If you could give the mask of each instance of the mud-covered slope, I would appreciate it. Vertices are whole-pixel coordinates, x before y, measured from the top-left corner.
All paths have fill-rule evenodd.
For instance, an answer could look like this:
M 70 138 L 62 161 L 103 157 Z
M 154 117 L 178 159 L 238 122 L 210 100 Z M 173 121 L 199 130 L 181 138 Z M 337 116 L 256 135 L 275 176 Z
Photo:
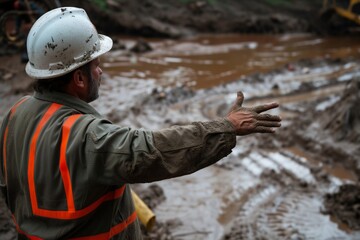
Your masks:
M 106 5 L 100 6 L 93 3 L 91 4 L 87 1 L 72 1 L 66 0 L 61 2 L 65 5 L 82 7 L 86 9 L 96 25 L 104 32 L 114 34 L 134 34 L 143 36 L 162 37 L 180 37 L 198 33 L 272 33 L 295 32 L 314 32 L 319 30 L 319 15 L 321 8 L 322 1 L 304 1 L 298 0 L 289 2 L 287 1 L 244 1 L 232 0 L 214 1 L 156 0 L 108 1 Z
M 360 143 L 360 78 L 357 78 L 350 82 L 339 103 L 333 106 L 324 112 L 322 117 L 325 123 L 324 130 L 327 130 L 336 140 L 341 141 L 345 140 L 354 143 Z
M 343 224 L 348 225 L 350 229 L 355 230 L 360 230 L 360 209 L 359 205 L 360 201 L 360 185 L 351 184 L 347 184 L 340 187 L 339 191 L 333 194 L 328 194 L 325 199 L 326 213 L 334 215 L 339 221 L 343 222 Z
M 322 124 L 323 131 L 318 132 L 318 138 L 312 137 L 307 139 L 314 145 L 322 146 L 318 149 L 325 149 L 327 153 L 327 157 L 332 156 L 329 160 L 336 164 L 342 164 L 355 170 L 358 179 L 357 183 L 351 184 L 346 184 L 340 187 L 337 192 L 326 194 L 324 198 L 325 206 L 324 213 L 333 215 L 335 219 L 352 230 L 360 230 L 360 194 L 360 187 L 359 183 L 360 175 L 360 88 L 360 78 L 353 78 L 347 85 L 338 102 L 316 116 L 317 115 L 313 115 L 315 123 L 311 125 Z M 312 131 L 314 128 L 310 126 L 309 131 Z M 311 149 L 315 152 L 319 152 L 313 148 Z
M 308 150 L 316 154 L 325 161 L 334 164 L 343 164 L 347 167 L 353 169 L 357 174 L 358 179 L 360 179 L 360 119 L 359 110 L 360 97 L 359 93 L 360 87 L 360 79 L 356 77 L 351 79 L 347 84 L 341 95 L 334 99 L 335 103 L 322 111 L 315 111 L 315 107 L 310 107 L 306 115 L 301 116 L 298 122 L 294 124 L 295 131 L 293 136 L 302 142 L 303 146 Z M 344 75 L 343 78 L 339 78 L 338 81 L 348 78 Z

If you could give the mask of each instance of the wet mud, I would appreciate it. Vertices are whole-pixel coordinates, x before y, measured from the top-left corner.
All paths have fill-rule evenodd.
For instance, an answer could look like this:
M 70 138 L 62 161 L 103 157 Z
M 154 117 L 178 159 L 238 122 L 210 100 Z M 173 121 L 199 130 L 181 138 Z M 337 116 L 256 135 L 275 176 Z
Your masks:
M 110 52 L 102 61 L 104 73 L 99 99 L 91 104 L 116 124 L 155 130 L 177 124 L 183 124 L 199 120 L 207 120 L 225 116 L 236 97 L 236 91 L 244 91 L 246 107 L 275 100 L 280 103 L 280 108 L 271 111 L 283 117 L 282 126 L 276 134 L 238 137 L 237 146 L 230 155 L 212 166 L 190 175 L 154 183 L 133 185 L 134 189 L 155 212 L 157 219 L 154 229 L 148 233 L 143 229 L 145 239 L 212 239 L 216 240 L 261 239 L 360 239 L 359 214 L 360 143 L 359 94 L 360 78 L 359 41 L 347 40 L 340 45 L 337 40 L 327 46 L 327 39 L 312 38 L 286 35 L 263 43 L 257 38 L 228 36 L 221 39 L 217 36 L 202 36 L 198 38 L 178 41 L 147 40 L 151 49 L 141 53 L 129 51 L 136 43 L 135 39 L 122 40 L 123 46 Z M 3 78 L 8 72 L 2 69 L 0 116 L 4 114 L 5 109 L 25 93 L 29 91 L 29 87 L 18 88 L 16 73 L 7 80 Z M 8 234 L 15 233 L 11 224 L 7 222 Z
M 339 191 L 335 193 L 326 195 L 325 198 L 325 206 L 326 208 L 325 213 L 334 215 L 337 219 L 346 225 L 351 229 L 360 230 L 360 204 L 359 206 L 360 201 L 359 196 L 360 198 L 360 187 L 358 184 L 356 185 L 347 184 L 340 187 Z
M 161 48 L 155 48 L 153 52 L 133 58 L 131 67 L 137 70 L 118 75 L 111 73 L 129 66 L 120 52 L 115 52 L 104 64 L 111 75 L 111 82 L 104 81 L 104 91 L 109 93 L 94 105 L 112 120 L 120 124 L 153 129 L 200 120 L 214 119 L 225 115 L 235 97 L 235 91 L 242 90 L 245 94 L 245 105 L 252 105 L 277 100 L 281 105 L 280 109 L 273 111 L 283 116 L 283 128 L 274 135 L 258 135 L 239 138 L 237 147 L 232 154 L 213 166 L 188 176 L 159 182 L 158 185 L 163 188 L 166 199 L 154 209 L 159 222 L 168 228 L 172 239 L 359 239 L 359 231 L 338 217 L 339 214 L 327 210 L 326 198 L 338 192 L 344 184 L 356 185 L 359 180 L 359 162 L 358 103 L 359 61 L 357 57 L 358 44 L 344 55 L 344 48 L 340 51 L 328 48 L 323 52 L 318 53 L 313 49 L 313 56 L 293 61 L 274 63 L 275 70 L 260 72 L 242 76 L 236 81 L 227 81 L 224 68 L 217 75 L 226 77 L 215 83 L 210 80 L 213 75 L 208 78 L 196 64 L 188 65 L 184 62 L 199 61 L 204 53 L 210 53 L 207 69 L 211 71 L 220 65 L 211 56 L 225 52 L 231 44 L 214 44 L 214 49 L 208 46 L 208 41 L 201 40 L 191 54 L 186 51 L 189 43 L 178 43 L 166 49 L 181 70 L 170 70 L 175 64 L 161 62 L 166 56 L 161 55 Z M 209 86 L 205 89 L 198 86 L 201 80 L 194 85 L 183 79 L 197 79 L 199 72 Z M 258 45 L 256 54 L 264 56 L 261 61 L 265 62 L 264 52 L 270 55 L 268 50 L 260 51 L 262 43 Z M 167 75 L 169 82 L 161 81 L 164 73 L 172 73 Z M 294 45 L 305 45 L 303 40 L 298 40 Z M 166 70 L 160 70 L 153 65 L 165 66 Z M 119 100 L 125 96 L 125 89 L 130 89 L 126 95 L 127 99 Z M 170 221 L 179 223 L 174 225 L 165 225 Z M 341 205 L 338 198 L 334 198 L 336 203 Z M 248 53 L 249 62 L 254 59 Z M 305 41 L 312 44 L 318 41 Z M 141 72 L 137 65 L 143 66 Z M 350 221 L 357 221 L 354 216 Z M 112 104 L 118 102 L 117 107 Z M 221 60 L 226 61 L 224 56 Z

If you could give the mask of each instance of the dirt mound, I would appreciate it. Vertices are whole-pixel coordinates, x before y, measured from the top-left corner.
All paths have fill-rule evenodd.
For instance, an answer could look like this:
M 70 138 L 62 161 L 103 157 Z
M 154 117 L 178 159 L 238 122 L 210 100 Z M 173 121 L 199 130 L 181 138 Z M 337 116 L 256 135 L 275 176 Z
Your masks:
M 333 215 L 339 220 L 344 223 L 353 230 L 360 230 L 360 185 L 355 185 L 349 184 L 341 186 L 337 193 L 331 194 L 326 195 L 325 200 L 326 213 Z
M 324 129 L 331 133 L 338 142 L 342 141 L 342 142 L 346 141 L 359 144 L 360 142 L 360 79 L 357 78 L 352 80 L 348 85 L 347 88 L 339 102 L 330 108 L 324 113 L 328 116 L 324 121 L 326 124 Z M 326 209 L 325 213 L 335 216 L 340 221 L 347 225 L 352 230 L 360 230 L 360 186 L 353 184 L 347 184 L 340 187 L 338 192 L 331 194 L 327 194 L 325 197 L 325 205 Z M 357 161 L 357 166 L 360 164 Z M 360 178 L 359 173 L 357 178 Z
M 345 84 L 344 88 L 340 94 L 336 96 L 329 96 L 325 95 L 316 101 L 303 106 L 306 107 L 304 114 L 299 115 L 297 119 L 293 122 L 291 129 L 284 127 L 285 131 L 278 135 L 282 142 L 287 142 L 289 146 L 295 144 L 299 145 L 306 151 L 312 154 L 315 154 L 317 159 L 327 164 L 336 165 L 342 165 L 347 169 L 353 171 L 358 179 L 360 179 L 360 112 L 360 96 L 359 92 L 360 86 L 360 79 L 355 76 L 348 79 L 346 84 L 341 80 L 350 77 L 345 75 L 341 77 L 334 77 L 328 80 L 329 86 L 337 87 L 340 84 Z M 317 89 L 316 84 L 301 85 L 301 91 L 306 90 L 306 88 Z
M 355 231 L 360 229 L 360 222 L 359 218 L 360 214 L 360 186 L 358 185 L 360 177 L 360 149 L 359 145 L 360 141 L 360 81 L 359 77 L 353 77 L 347 84 L 343 92 L 335 99 L 333 98 L 334 103 L 323 110 L 315 110 L 319 105 L 319 101 L 308 106 L 306 114 L 301 116 L 294 122 L 293 129 L 298 129 L 292 137 L 288 139 L 289 145 L 298 144 L 309 153 L 315 154 L 317 159 L 332 166 L 341 165 L 355 173 L 357 180 L 355 183 L 341 185 L 335 193 L 329 193 L 324 195 L 324 213 L 337 219 L 348 231 Z M 282 137 L 288 138 L 292 134 L 286 133 Z M 335 78 L 336 81 L 341 81 L 340 78 Z M 318 173 L 319 179 L 322 173 Z M 318 171 L 314 168 L 313 173 Z M 327 175 L 328 181 L 331 181 Z
M 339 103 L 326 110 L 323 115 L 327 117 L 324 120 L 325 125 L 324 129 L 329 131 L 334 137 L 337 141 L 346 140 L 355 143 L 360 143 L 360 79 L 358 78 L 351 81 L 347 88 L 339 102 Z

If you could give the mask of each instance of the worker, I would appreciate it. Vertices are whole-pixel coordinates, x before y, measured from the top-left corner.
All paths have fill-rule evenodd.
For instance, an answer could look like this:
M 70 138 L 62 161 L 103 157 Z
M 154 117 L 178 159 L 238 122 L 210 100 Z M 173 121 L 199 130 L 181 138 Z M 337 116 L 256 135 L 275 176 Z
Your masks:
M 280 125 L 280 116 L 263 113 L 279 106 L 276 102 L 249 108 L 242 107 L 243 95 L 239 92 L 233 107 L 226 117 L 204 122 L 199 122 L 152 131 L 116 125 L 100 115 L 89 103 L 97 99 L 102 75 L 99 57 L 111 49 L 113 41 L 109 37 L 99 34 L 83 9 L 72 7 L 65 7 L 51 10 L 38 19 L 29 32 L 27 46 L 29 61 L 26 66 L 26 73 L 35 80 L 34 95 L 24 97 L 12 107 L 4 119 L 0 131 L 0 180 L 4 196 L 13 218 L 20 239 L 142 239 L 142 235 L 128 184 L 151 182 L 189 174 L 215 163 L 229 154 L 236 144 L 236 136 L 257 133 L 273 133 Z

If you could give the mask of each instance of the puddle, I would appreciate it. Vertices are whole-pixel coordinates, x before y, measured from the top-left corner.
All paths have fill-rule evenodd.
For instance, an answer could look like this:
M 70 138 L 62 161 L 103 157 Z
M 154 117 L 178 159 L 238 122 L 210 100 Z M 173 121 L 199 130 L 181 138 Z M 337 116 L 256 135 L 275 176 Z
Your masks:
M 310 35 L 295 35 L 230 35 L 204 36 L 176 41 L 147 39 L 147 41 L 153 46 L 154 51 L 139 56 L 122 54 L 120 50 L 104 59 L 104 69 L 113 76 L 119 76 L 127 77 L 140 74 L 141 79 L 160 79 L 164 74 L 170 70 L 175 72 L 180 70 L 188 73 L 190 78 L 182 81 L 190 81 L 196 84 L 196 88 L 207 88 L 221 84 L 230 82 L 255 73 L 267 72 L 293 62 L 304 59 L 357 57 L 360 53 L 360 37 L 333 37 L 321 38 Z M 135 43 L 134 39 L 123 38 L 119 37 L 129 47 Z

